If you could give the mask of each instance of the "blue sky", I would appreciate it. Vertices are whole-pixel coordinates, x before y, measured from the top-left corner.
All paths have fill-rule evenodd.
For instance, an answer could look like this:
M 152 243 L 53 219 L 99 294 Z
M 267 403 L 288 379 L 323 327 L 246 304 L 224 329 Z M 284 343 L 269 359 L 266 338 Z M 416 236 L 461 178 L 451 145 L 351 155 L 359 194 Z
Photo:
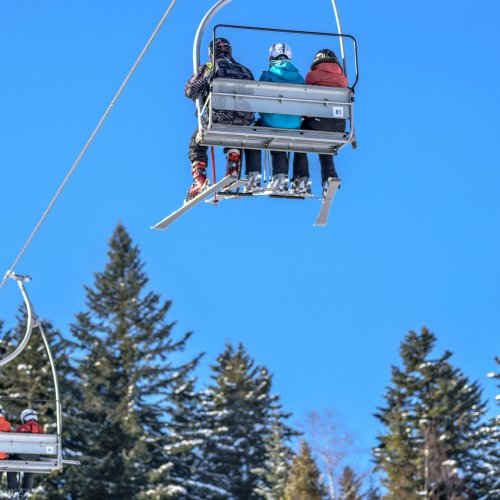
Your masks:
M 380 403 L 404 334 L 425 325 L 438 335 L 438 350 L 451 349 L 455 364 L 484 385 L 486 397 L 494 399 L 495 389 L 485 375 L 494 368 L 493 356 L 500 354 L 499 261 L 499 86 L 497 23 L 500 7 L 489 0 L 406 3 L 338 0 L 344 31 L 358 37 L 361 75 L 356 100 L 358 150 L 344 149 L 335 162 L 344 184 L 335 199 L 328 228 L 311 227 L 319 207 L 314 201 L 246 200 L 196 208 L 163 233 L 148 228 L 180 205 L 190 182 L 187 143 L 195 126 L 194 105 L 183 96 L 183 87 L 192 72 L 192 41 L 199 23 L 212 1 L 178 1 L 164 27 L 16 270 L 35 277 L 29 288 L 36 310 L 66 333 L 74 314 L 83 308 L 84 286 L 106 262 L 107 242 L 118 220 L 123 222 L 142 251 L 152 288 L 174 302 L 170 318 L 178 320 L 177 333 L 195 330 L 187 355 L 208 351 L 198 374 L 206 381 L 210 364 L 227 341 L 244 343 L 253 357 L 275 373 L 275 389 L 298 419 L 311 410 L 334 406 L 365 448 L 370 446 L 379 426 L 371 414 Z M 9 268 L 170 2 L 32 0 L 4 4 L 0 24 L 3 69 L 0 84 L 1 125 L 0 273 Z M 216 18 L 217 22 L 316 31 L 336 31 L 330 1 L 276 3 L 234 0 Z M 234 55 L 258 76 L 266 66 L 271 35 L 233 35 Z M 327 42 L 290 37 L 295 62 L 304 74 L 314 53 Z M 0 316 L 12 324 L 19 297 L 13 282 L 0 290 Z M 319 190 L 319 163 L 311 157 L 313 189 Z M 224 159 L 219 152 L 217 162 L 220 176 Z

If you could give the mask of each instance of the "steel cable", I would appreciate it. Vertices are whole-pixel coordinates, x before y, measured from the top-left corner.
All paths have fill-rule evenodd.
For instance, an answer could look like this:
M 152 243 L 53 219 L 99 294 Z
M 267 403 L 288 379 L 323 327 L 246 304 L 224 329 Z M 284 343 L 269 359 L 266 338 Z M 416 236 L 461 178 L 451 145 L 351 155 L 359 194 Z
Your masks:
M 84 155 L 96 136 L 133 74 L 166 20 L 177 0 L 172 1 L 143 49 L 130 70 L 108 107 L 69 171 L 39 221 L 12 265 L 5 275 L 0 285 L 0 289 L 4 286 L 10 275 L 14 272 L 15 268 L 23 256 L 36 234 L 48 215 L 54 204 L 71 177 Z

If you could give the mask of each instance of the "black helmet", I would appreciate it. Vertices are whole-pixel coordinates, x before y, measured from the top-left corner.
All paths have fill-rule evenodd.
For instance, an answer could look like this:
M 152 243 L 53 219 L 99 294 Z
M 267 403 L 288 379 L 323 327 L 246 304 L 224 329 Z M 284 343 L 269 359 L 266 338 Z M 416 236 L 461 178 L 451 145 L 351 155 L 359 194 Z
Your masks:
M 311 66 L 311 69 L 324 62 L 332 62 L 336 63 L 340 65 L 339 61 L 334 51 L 333 51 L 329 49 L 322 49 L 317 52 L 315 56 L 314 60 Z
M 226 54 L 231 55 L 232 49 L 230 43 L 227 39 L 223 38 L 215 38 L 215 56 L 222 54 Z M 214 49 L 213 51 L 214 40 L 212 40 L 209 45 L 208 52 L 210 58 L 214 58 Z

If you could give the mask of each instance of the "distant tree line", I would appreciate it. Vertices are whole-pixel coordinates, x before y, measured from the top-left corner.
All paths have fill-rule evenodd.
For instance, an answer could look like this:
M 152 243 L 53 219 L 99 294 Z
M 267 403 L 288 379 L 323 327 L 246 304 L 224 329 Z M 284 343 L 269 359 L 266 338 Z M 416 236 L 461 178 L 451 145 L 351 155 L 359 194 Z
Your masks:
M 37 477 L 32 499 L 183 499 L 196 500 L 241 499 L 296 500 L 421 499 L 444 500 L 500 498 L 500 417 L 488 421 L 480 384 L 471 381 L 450 362 L 451 352 L 433 357 L 436 336 L 427 329 L 407 334 L 401 345 L 401 367 L 392 366 L 392 380 L 384 395 L 385 404 L 374 415 L 384 425 L 373 451 L 374 471 L 357 471 L 349 464 L 350 436 L 337 427 L 331 414 L 312 412 L 302 433 L 290 427 L 290 417 L 272 388 L 272 376 L 266 367 L 256 364 L 242 345 L 227 344 L 211 368 L 211 381 L 200 389 L 195 371 L 203 354 L 181 362 L 191 334 L 174 335 L 175 322 L 167 318 L 172 304 L 147 288 L 148 281 L 140 254 L 122 223 L 113 232 L 104 271 L 95 273 L 94 285 L 86 287 L 85 309 L 76 315 L 68 340 L 48 322 L 44 322 L 58 370 L 64 419 L 63 441 L 65 457 L 81 461 L 79 466 L 67 466 L 63 473 Z M 0 395 L 8 416 L 14 424 L 20 411 L 30 403 L 18 397 L 44 401 L 33 403 L 48 432 L 54 432 L 54 395 L 48 361 L 36 331 L 28 347 L 16 361 L 0 369 Z M 16 328 L 6 330 L 0 322 L 0 355 L 10 352 L 23 333 L 26 316 L 21 311 Z M 498 380 L 500 376 L 494 371 L 489 377 Z

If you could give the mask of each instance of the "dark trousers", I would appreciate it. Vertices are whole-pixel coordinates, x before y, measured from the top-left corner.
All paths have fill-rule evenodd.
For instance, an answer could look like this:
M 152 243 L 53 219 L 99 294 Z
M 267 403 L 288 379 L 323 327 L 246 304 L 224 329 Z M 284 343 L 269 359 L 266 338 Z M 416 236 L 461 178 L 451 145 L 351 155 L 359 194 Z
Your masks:
M 34 473 L 32 473 L 24 472 L 21 487 L 21 489 L 27 490 L 31 490 L 33 489 L 34 481 Z
M 196 161 L 203 162 L 208 165 L 208 146 L 199 145 L 196 141 L 196 137 L 198 133 L 198 129 L 196 129 L 193 134 L 189 143 L 188 156 L 191 164 Z M 251 172 L 261 172 L 261 154 L 259 150 L 243 150 L 245 159 L 245 171 L 247 175 Z M 229 148 L 225 148 L 224 150 L 225 154 Z
M 17 473 L 13 472 L 7 472 L 7 487 L 9 490 L 13 490 L 17 489 L 18 485 Z
M 313 130 L 333 132 L 345 132 L 346 121 L 341 119 L 329 118 L 306 118 L 303 122 L 301 128 L 305 130 Z M 293 178 L 302 177 L 310 177 L 308 160 L 306 153 L 294 153 L 293 170 Z M 333 155 L 320 154 L 319 159 L 321 167 L 321 177 L 323 182 L 331 177 L 337 177 L 337 175 L 334 163 Z
M 33 488 L 34 480 L 34 473 L 24 472 L 21 485 L 21 489 L 27 490 L 31 490 Z M 35 461 L 39 459 L 41 455 L 27 454 L 16 454 L 16 459 L 20 460 Z M 17 478 L 16 480 L 16 488 L 17 486 Z
M 286 152 L 271 151 L 272 171 L 272 175 L 273 177 L 278 174 L 284 174 L 288 177 L 289 164 L 288 155 Z

